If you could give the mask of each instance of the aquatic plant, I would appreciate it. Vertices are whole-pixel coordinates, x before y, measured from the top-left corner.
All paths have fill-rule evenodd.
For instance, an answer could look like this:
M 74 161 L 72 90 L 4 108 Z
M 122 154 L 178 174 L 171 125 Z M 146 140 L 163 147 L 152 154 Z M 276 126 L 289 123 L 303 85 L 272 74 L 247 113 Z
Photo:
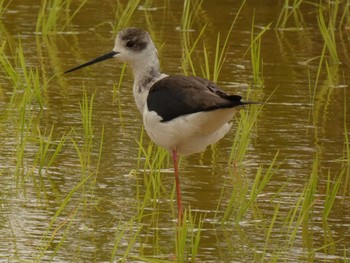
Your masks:
M 80 11 L 82 7 L 86 4 L 88 0 L 82 0 L 76 9 L 73 12 L 72 4 L 72 0 L 55 0 L 51 1 L 47 0 L 43 0 L 40 6 L 39 14 L 38 14 L 36 26 L 36 32 L 43 34 L 56 34 L 61 31 L 67 30 L 68 27 L 71 23 L 73 19 Z
M 80 83 L 85 89 L 76 107 L 81 116 L 74 128 L 65 125 L 63 131 L 58 129 L 59 123 L 52 124 L 45 114 L 50 111 L 51 96 L 57 79 L 52 80 L 46 72 L 60 72 L 61 59 L 57 48 L 50 54 L 38 50 L 39 56 L 49 56 L 52 62 L 35 67 L 20 43 L 15 43 L 10 39 L 0 44 L 1 98 L 0 133 L 8 145 L 2 144 L 1 151 L 5 151 L 0 168 L 2 180 L 0 198 L 1 221 L 8 230 L 9 237 L 4 244 L 10 243 L 7 255 L 5 246 L 0 255 L 6 261 L 35 262 L 65 260 L 85 260 L 90 250 L 94 260 L 114 261 L 171 262 L 188 262 L 226 260 L 261 262 L 306 261 L 310 262 L 329 261 L 348 262 L 348 241 L 337 232 L 342 225 L 333 225 L 341 219 L 337 212 L 345 208 L 349 198 L 350 172 L 350 152 L 346 82 L 347 65 L 343 50 L 339 48 L 339 34 L 346 35 L 349 24 L 349 0 L 322 2 L 313 5 L 315 13 L 303 13 L 303 6 L 311 2 L 286 0 L 284 13 L 278 23 L 277 30 L 297 30 L 304 26 L 303 16 L 313 17 L 316 30 L 312 36 L 318 37 L 322 44 L 320 52 L 303 64 L 298 73 L 306 75 L 299 87 L 309 88 L 309 98 L 304 97 L 303 106 L 310 115 L 311 122 L 304 130 L 312 138 L 308 142 L 310 154 L 302 172 L 298 169 L 288 170 L 289 161 L 284 149 L 268 159 L 259 159 L 259 165 L 247 162 L 251 146 L 255 146 L 251 135 L 259 134 L 259 120 L 276 102 L 243 110 L 234 122 L 235 131 L 231 149 L 219 150 L 215 147 L 196 158 L 181 159 L 183 168 L 189 160 L 205 165 L 216 174 L 220 165 L 224 167 L 218 176 L 222 189 L 216 212 L 191 208 L 186 209 L 184 225 L 180 226 L 170 218 L 175 218 L 174 199 L 175 193 L 171 178 L 168 153 L 151 143 L 143 131 L 135 144 L 139 151 L 138 158 L 130 169 L 128 185 L 133 191 L 127 214 L 109 207 L 107 221 L 95 228 L 94 216 L 101 218 L 106 199 L 96 194 L 104 183 L 99 177 L 104 164 L 105 128 L 93 122 L 97 109 L 96 91 L 89 95 L 90 82 Z M 185 22 L 188 28 L 197 30 L 180 32 L 184 58 L 187 62 L 186 74 L 199 74 L 220 80 L 220 71 L 227 55 L 226 36 L 222 32 L 211 37 L 213 47 L 207 42 L 206 33 L 213 28 L 209 20 L 198 21 L 204 6 L 195 11 L 191 2 L 186 13 L 199 12 Z M 249 89 L 241 91 L 246 99 L 261 101 L 266 90 L 259 88 L 272 81 L 263 77 L 264 41 L 260 38 L 269 27 L 257 27 L 253 21 L 246 54 L 248 58 L 244 67 L 251 68 Z M 39 239 L 25 226 L 12 224 L 21 211 L 13 211 L 14 207 L 23 209 L 32 204 L 35 210 L 25 210 L 33 214 L 44 209 L 43 229 L 36 228 Z M 62 2 L 62 10 L 45 10 L 46 20 L 50 12 L 51 30 L 70 29 L 63 19 L 72 14 Z M 125 79 L 123 65 L 120 78 L 113 86 L 113 101 L 117 106 L 120 122 L 124 126 L 121 84 Z M 337 126 L 339 138 L 328 138 L 325 129 L 335 117 L 344 121 Z M 326 155 L 325 140 L 340 142 L 336 157 Z M 74 180 L 68 182 L 66 188 L 58 188 L 56 180 L 66 180 L 74 174 Z M 36 44 L 51 47 L 46 41 L 56 41 L 52 38 L 42 38 Z M 136 7 L 131 6 L 124 21 L 134 17 Z M 117 7 L 122 15 L 129 2 L 119 1 L 123 4 Z M 21 231 L 31 242 L 24 243 L 16 231 Z M 67 166 L 70 171 L 73 163 L 73 173 L 62 172 Z M 30 254 L 21 247 L 29 243 Z M 206 241 L 209 237 L 214 239 L 208 248 Z M 60 93 L 66 92 L 64 81 L 59 83 L 63 88 Z M 332 116 L 334 107 L 339 115 Z M 218 258 L 208 260 L 208 254 Z M 60 158 L 62 153 L 70 159 Z M 287 52 L 281 45 L 281 52 Z M 5 0 L 2 5 L 8 7 Z M 22 223 L 22 216 L 17 220 Z
M 114 21 L 107 23 L 111 26 L 113 34 L 115 35 L 123 28 L 128 26 L 131 20 L 131 19 L 140 3 L 140 0 L 135 0 L 127 1 L 125 5 L 119 0 L 118 0 L 116 5 L 117 9 L 115 12 L 115 17 Z
M 240 222 L 244 216 L 250 209 L 254 209 L 257 199 L 273 176 L 274 171 L 278 169 L 277 158 L 278 154 L 277 152 L 275 156 L 268 167 L 263 175 L 263 168 L 261 165 L 257 171 L 253 184 L 249 187 L 249 183 L 244 176 L 241 170 L 238 170 L 236 166 L 233 167 L 233 174 L 229 181 L 226 183 L 225 188 L 222 192 L 222 196 L 220 199 L 217 210 L 217 215 L 220 210 L 222 205 L 226 206 L 220 223 L 225 223 L 233 217 L 236 224 Z M 231 192 L 230 196 L 226 202 L 228 204 L 223 204 L 224 191 L 228 191 Z M 226 189 L 230 188 L 231 190 Z
M 80 105 L 82 120 L 83 132 L 83 143 L 77 141 L 78 137 L 75 130 L 70 133 L 69 138 L 76 152 L 80 167 L 81 178 L 78 182 L 61 201 L 59 206 L 52 217 L 38 247 L 38 252 L 35 256 L 34 262 L 41 262 L 46 255 L 48 250 L 50 249 L 51 260 L 53 259 L 67 238 L 69 233 L 74 225 L 74 218 L 80 213 L 86 214 L 90 203 L 94 195 L 96 180 L 99 169 L 102 153 L 104 137 L 104 127 L 102 127 L 101 134 L 96 162 L 92 166 L 91 162 L 92 148 L 95 135 L 92 123 L 93 106 L 94 94 L 89 99 L 86 92 L 84 92 L 82 101 Z M 79 196 L 78 200 L 74 205 L 70 204 L 73 200 L 73 196 Z
M 203 220 L 202 216 L 198 216 L 191 211 L 191 209 L 186 209 L 184 212 L 183 224 L 180 225 L 176 231 L 175 248 L 176 262 L 196 262 L 196 257 L 198 253 L 200 238 L 201 240 L 201 231 L 203 227 L 204 220 Z
M 6 11 L 13 0 L 0 0 L 0 16 L 2 16 Z
M 283 6 L 276 23 L 275 28 L 275 29 L 280 30 L 300 30 L 304 25 L 303 15 L 301 11 L 300 12 L 300 7 L 303 2 L 303 0 L 284 0 Z M 295 27 L 288 27 L 287 24 L 291 17 L 295 18 L 294 19 Z
M 253 83 L 254 87 L 258 89 L 262 89 L 264 84 L 263 77 L 263 67 L 262 65 L 263 63 L 261 55 L 261 43 L 263 34 L 268 30 L 269 30 L 271 23 L 266 26 L 256 35 L 254 30 L 255 24 L 254 20 L 255 18 L 255 12 L 252 19 L 251 35 L 250 44 L 250 50 L 251 60 L 253 75 Z
M 225 36 L 223 43 L 219 31 L 216 40 L 214 60 L 210 61 L 208 48 L 203 40 L 203 46 L 204 66 L 200 65 L 201 69 L 201 76 L 202 76 L 215 82 L 219 81 L 219 75 L 222 68 L 225 62 L 226 56 L 228 52 L 228 46 L 232 33 L 234 27 L 245 3 L 243 0 L 238 10 L 233 19 L 229 29 Z M 192 57 L 193 53 L 201 38 L 203 38 L 206 25 L 204 25 L 192 45 L 190 35 L 189 24 L 191 25 L 193 24 L 187 21 L 192 19 L 186 18 L 184 23 L 183 30 L 181 30 L 181 34 L 183 46 L 183 53 L 182 68 L 186 76 L 190 74 L 188 68 L 192 69 L 191 70 L 191 75 L 196 75 L 195 65 L 194 61 Z M 190 7 L 184 6 L 188 8 L 184 8 L 185 17 L 188 16 L 192 17 L 193 13 L 188 14 L 187 9 Z M 197 10 L 200 6 L 198 3 L 193 10 Z
M 34 68 L 28 67 L 26 61 L 21 43 L 19 41 L 18 45 L 14 48 L 10 45 L 6 46 L 7 42 L 3 42 L 0 50 L 2 54 L 6 54 L 5 49 L 7 46 L 10 51 L 10 56 L 5 56 L 7 55 L 0 56 L 0 63 L 2 70 L 7 77 L 8 81 L 10 82 L 13 89 L 11 93 L 10 105 L 16 107 L 25 109 L 26 104 L 34 101 L 38 104 L 40 108 L 43 108 L 44 103 L 42 94 L 45 89 L 45 83 L 41 83 L 38 70 Z M 13 57 L 10 61 L 9 57 Z
M 331 59 L 332 64 L 339 64 L 339 59 L 337 51 L 335 33 L 336 26 L 336 22 L 338 15 L 339 4 L 339 0 L 335 0 L 334 4 L 329 3 L 326 9 L 322 4 L 319 5 L 317 19 L 319 27 L 321 33 L 325 43 L 325 47 L 329 52 Z M 327 23 L 324 15 L 325 9 L 327 14 L 328 20 L 329 20 L 327 25 L 326 23 Z
M 146 136 L 142 127 L 142 131 L 140 135 L 140 140 L 137 142 L 139 146 L 138 161 L 137 167 L 142 171 L 141 175 L 143 176 L 144 185 L 141 186 L 137 183 L 137 194 L 138 214 L 142 217 L 146 207 L 151 205 L 152 207 L 151 217 L 159 217 L 158 209 L 159 211 L 159 200 L 164 192 L 166 192 L 164 187 L 162 183 L 161 175 L 161 171 L 168 165 L 168 152 L 164 149 L 157 146 L 152 142 L 148 141 L 149 142 L 144 143 L 144 136 Z M 141 189 L 146 189 L 142 194 Z M 143 168 L 142 165 L 141 160 L 143 160 Z

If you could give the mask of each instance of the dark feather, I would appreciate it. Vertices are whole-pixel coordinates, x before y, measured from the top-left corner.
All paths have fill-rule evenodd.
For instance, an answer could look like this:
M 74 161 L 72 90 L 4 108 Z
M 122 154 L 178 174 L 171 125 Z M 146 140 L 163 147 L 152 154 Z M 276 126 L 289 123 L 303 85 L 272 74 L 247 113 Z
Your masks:
M 246 104 L 241 101 L 241 97 L 237 95 L 228 95 L 213 83 L 208 80 L 198 77 L 174 76 L 168 76 L 155 83 L 150 89 L 147 101 L 148 110 L 157 112 L 157 114 L 163 118 L 162 122 L 169 121 L 182 115 L 190 114 L 205 111 L 211 111 L 226 108 L 231 108 Z

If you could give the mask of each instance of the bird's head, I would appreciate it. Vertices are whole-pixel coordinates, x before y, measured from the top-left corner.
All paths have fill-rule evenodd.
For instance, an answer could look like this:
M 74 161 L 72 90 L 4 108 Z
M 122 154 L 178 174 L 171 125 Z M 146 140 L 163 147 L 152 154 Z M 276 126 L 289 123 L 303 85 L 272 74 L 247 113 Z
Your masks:
M 157 55 L 157 51 L 152 40 L 151 39 L 148 32 L 138 28 L 131 27 L 122 30 L 118 33 L 115 41 L 115 45 L 112 51 L 108 53 L 98 57 L 88 62 L 68 70 L 63 73 L 68 73 L 85 67 L 94 64 L 111 58 L 115 58 L 122 62 L 125 62 L 129 64 L 133 67 L 139 67 L 152 61 L 153 60 L 158 60 Z

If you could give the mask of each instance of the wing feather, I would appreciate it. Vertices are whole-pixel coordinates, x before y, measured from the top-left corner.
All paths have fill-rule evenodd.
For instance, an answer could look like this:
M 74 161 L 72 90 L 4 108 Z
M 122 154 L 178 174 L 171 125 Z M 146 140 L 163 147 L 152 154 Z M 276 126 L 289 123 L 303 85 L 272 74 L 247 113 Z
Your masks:
M 236 107 L 244 104 L 241 100 L 242 98 L 237 95 L 228 95 L 212 82 L 203 78 L 197 77 L 175 76 L 168 76 L 155 83 L 151 88 L 148 95 L 147 101 L 148 111 L 154 111 L 163 118 L 162 122 L 169 121 L 182 115 L 190 114 L 205 111 L 211 111 L 219 109 Z

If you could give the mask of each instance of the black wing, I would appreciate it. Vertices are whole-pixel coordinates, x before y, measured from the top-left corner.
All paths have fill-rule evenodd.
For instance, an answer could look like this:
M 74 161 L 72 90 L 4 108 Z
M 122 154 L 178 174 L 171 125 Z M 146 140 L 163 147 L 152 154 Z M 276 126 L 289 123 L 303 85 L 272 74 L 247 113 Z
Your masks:
M 241 101 L 242 97 L 235 95 L 228 95 L 213 83 L 208 80 L 198 77 L 174 76 L 168 76 L 155 83 L 151 88 L 147 100 L 148 111 L 154 111 L 163 118 L 163 122 L 171 120 L 182 115 L 225 108 L 231 108 L 245 104 Z

